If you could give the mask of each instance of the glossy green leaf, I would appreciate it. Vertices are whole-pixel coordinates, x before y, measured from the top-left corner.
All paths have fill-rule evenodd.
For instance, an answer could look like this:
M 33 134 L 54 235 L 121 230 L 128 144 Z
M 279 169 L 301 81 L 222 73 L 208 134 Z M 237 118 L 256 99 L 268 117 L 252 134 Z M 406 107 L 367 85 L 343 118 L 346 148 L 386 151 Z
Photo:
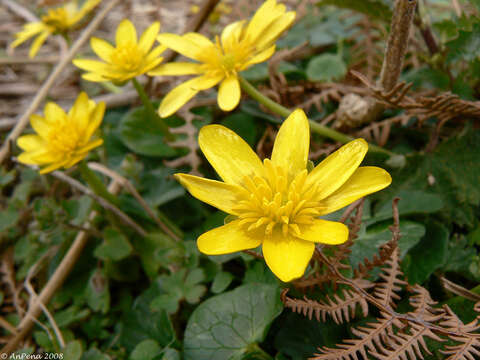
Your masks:
M 158 343 L 152 339 L 146 339 L 139 343 L 135 348 L 130 355 L 129 360 L 154 360 L 157 356 L 161 354 L 162 350 Z
M 265 338 L 266 331 L 271 323 L 282 310 L 282 306 L 279 295 L 279 288 L 273 285 L 261 284 L 256 283 L 240 286 L 235 290 L 210 298 L 195 309 L 188 322 L 184 342 L 184 356 L 186 360 L 206 359 L 213 360 L 239 359 L 251 345 L 261 342 Z
M 83 349 L 80 341 L 79 340 L 75 340 L 68 343 L 64 351 L 64 355 L 65 359 L 76 360 L 80 360 L 83 353 Z
M 87 302 L 91 309 L 95 311 L 99 311 L 103 313 L 107 313 L 110 307 L 110 292 L 109 288 L 108 279 L 105 274 L 103 270 L 97 269 L 92 274 L 88 282 L 85 295 Z
M 151 311 L 150 304 L 153 299 L 163 293 L 158 283 L 153 283 L 153 285 L 135 300 L 132 307 L 124 313 L 121 323 L 122 329 L 120 335 L 120 344 L 126 348 L 129 352 L 133 351 L 138 344 L 147 339 L 152 339 L 156 341 L 161 348 L 169 345 L 175 340 L 175 334 L 169 318 L 165 311 Z
M 229 273 L 228 272 L 220 271 L 215 277 L 211 287 L 211 291 L 216 294 L 223 292 L 230 284 L 233 280 L 233 276 Z
M 447 255 L 449 232 L 447 228 L 440 223 L 430 221 L 427 225 L 425 235 L 417 245 L 413 247 L 405 259 L 403 266 L 404 272 L 410 284 L 421 284 L 430 277 L 433 272 L 444 265 L 447 259 Z
M 340 56 L 333 54 L 323 54 L 315 57 L 310 60 L 308 64 L 306 72 L 309 80 L 314 81 L 326 81 L 338 80 L 345 76 L 347 69 L 346 64 Z
M 178 150 L 171 147 L 166 143 L 165 139 L 160 127 L 150 121 L 148 115 L 143 107 L 133 109 L 125 114 L 121 120 L 119 125 L 120 137 L 123 142 L 129 149 L 135 153 L 148 156 L 161 157 L 171 157 L 178 154 Z
M 125 258 L 131 254 L 133 250 L 132 246 L 126 237 L 120 232 L 113 228 L 107 228 L 103 233 L 104 242 L 95 249 L 94 255 L 99 258 L 105 260 L 110 260 L 117 261 L 121 260 Z

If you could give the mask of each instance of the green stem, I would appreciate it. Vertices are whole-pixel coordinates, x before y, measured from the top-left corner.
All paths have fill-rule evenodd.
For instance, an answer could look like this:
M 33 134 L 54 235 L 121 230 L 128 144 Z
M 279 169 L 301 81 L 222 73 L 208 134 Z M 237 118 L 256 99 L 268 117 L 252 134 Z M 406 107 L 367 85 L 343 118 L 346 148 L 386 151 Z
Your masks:
M 247 94 L 273 112 L 283 117 L 287 117 L 291 114 L 291 110 L 275 102 L 264 95 L 245 79 L 239 75 L 239 79 L 241 87 Z M 326 137 L 338 142 L 346 143 L 354 139 L 353 137 L 349 136 L 325 126 L 311 120 L 309 121 L 312 131 L 324 137 Z M 371 152 L 384 154 L 390 156 L 394 156 L 397 154 L 378 146 L 369 143 L 369 149 Z
M 148 97 L 142 85 L 133 77 L 132 82 L 142 102 L 146 109 L 150 119 L 150 121 L 153 121 L 159 126 L 160 130 L 165 136 L 167 140 L 172 141 L 175 139 L 173 135 L 170 131 L 168 126 L 162 118 L 156 112 L 152 103 Z
M 105 185 L 101 180 L 88 166 L 85 160 L 79 163 L 79 169 L 83 178 L 95 194 L 102 197 L 114 205 L 118 206 L 119 202 L 116 196 L 110 193 Z

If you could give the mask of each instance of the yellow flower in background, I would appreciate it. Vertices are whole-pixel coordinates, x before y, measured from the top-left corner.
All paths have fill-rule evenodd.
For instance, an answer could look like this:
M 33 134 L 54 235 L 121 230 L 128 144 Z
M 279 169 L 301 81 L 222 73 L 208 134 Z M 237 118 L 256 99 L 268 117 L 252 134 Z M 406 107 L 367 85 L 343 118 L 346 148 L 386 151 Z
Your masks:
M 275 40 L 294 22 L 295 12 L 287 12 L 284 4 L 277 4 L 275 0 L 267 0 L 257 11 L 250 22 L 240 21 L 230 24 L 223 30 L 221 37 L 212 42 L 203 35 L 196 33 L 188 33 L 182 36 L 168 33 L 160 34 L 157 39 L 162 44 L 185 56 L 197 61 L 197 63 L 181 62 L 163 64 L 156 69 L 149 72 L 149 75 L 200 75 L 181 84 L 168 93 L 160 104 L 159 113 L 161 117 L 170 116 L 186 103 L 200 91 L 211 88 L 220 83 L 218 94 L 218 104 L 222 110 L 229 111 L 235 108 L 239 103 L 241 94 L 237 72 L 242 71 L 255 64 L 263 62 L 272 56 L 275 51 Z
M 101 102 L 97 105 L 94 101 L 90 100 L 85 92 L 81 92 L 68 114 L 56 104 L 52 102 L 47 103 L 44 109 L 44 117 L 35 114 L 30 117 L 30 123 L 36 134 L 23 135 L 17 140 L 17 144 L 24 152 L 18 156 L 18 161 L 25 164 L 34 165 L 39 165 L 41 174 L 47 173 L 62 167 L 68 168 L 85 158 L 90 150 L 101 145 L 104 140 L 92 137 L 101 124 L 105 110 L 105 103 Z
M 99 57 L 102 61 L 83 59 L 77 59 L 73 61 L 76 66 L 89 72 L 83 74 L 83 78 L 87 80 L 96 82 L 111 81 L 118 84 L 121 84 L 133 78 L 144 74 L 159 65 L 163 59 L 160 55 L 165 50 L 165 46 L 158 46 L 152 49 L 156 38 L 160 30 L 160 23 L 156 22 L 149 26 L 137 41 L 137 33 L 133 24 L 128 19 L 124 19 L 119 25 L 116 32 L 116 45 L 115 47 L 106 41 L 95 37 L 91 37 L 91 46 L 93 50 Z
M 41 17 L 41 21 L 28 23 L 24 25 L 23 30 L 15 34 L 16 39 L 10 46 L 14 48 L 31 38 L 37 36 L 30 49 L 29 56 L 31 58 L 35 57 L 38 51 L 47 38 L 52 34 L 64 34 L 75 27 L 81 19 L 101 2 L 101 0 L 86 0 L 80 8 L 78 5 L 78 0 L 74 0 L 54 9 L 50 9 L 47 14 Z
M 333 212 L 368 194 L 381 190 L 391 183 L 391 176 L 384 170 L 377 167 L 359 167 L 368 149 L 368 144 L 362 139 L 353 140 L 326 158 L 308 174 L 307 167 L 310 137 L 309 123 L 303 111 L 297 109 L 283 123 L 276 138 L 271 158 L 262 162 L 249 146 L 234 132 L 220 125 L 209 125 L 202 128 L 199 134 L 199 144 L 202 151 L 223 181 L 210 180 L 186 174 L 175 174 L 176 178 L 195 197 L 233 216 L 234 220 L 201 235 L 197 241 L 199 251 L 209 255 L 220 255 L 261 246 L 266 263 L 277 277 L 286 282 L 302 276 L 313 254 L 316 243 L 335 245 L 345 242 L 348 238 L 348 228 L 342 223 L 324 220 L 318 217 Z

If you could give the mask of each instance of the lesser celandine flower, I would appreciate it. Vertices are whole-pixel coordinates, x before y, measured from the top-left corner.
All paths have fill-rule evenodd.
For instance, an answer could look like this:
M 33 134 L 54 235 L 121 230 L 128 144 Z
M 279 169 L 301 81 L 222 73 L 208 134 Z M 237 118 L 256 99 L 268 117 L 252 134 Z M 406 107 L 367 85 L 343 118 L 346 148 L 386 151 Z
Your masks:
M 137 41 L 137 33 L 133 24 L 128 19 L 124 19 L 119 25 L 116 32 L 116 45 L 115 47 L 106 41 L 95 37 L 91 37 L 91 46 L 94 52 L 99 56 L 102 61 L 83 59 L 77 59 L 73 61 L 76 66 L 88 72 L 83 75 L 84 79 L 96 82 L 111 81 L 118 84 L 121 84 L 131 79 L 146 73 L 160 64 L 162 60 L 161 53 L 165 50 L 165 46 L 158 46 L 152 49 L 153 46 L 160 29 L 160 23 L 156 22 L 149 26 Z
M 198 63 L 181 62 L 164 64 L 149 73 L 149 75 L 200 75 L 181 84 L 168 93 L 161 103 L 159 110 L 160 116 L 166 117 L 174 113 L 201 90 L 205 90 L 220 83 L 218 94 L 218 104 L 222 110 L 229 111 L 233 109 L 238 105 L 241 93 L 237 73 L 253 65 L 264 61 L 271 57 L 275 51 L 275 40 L 294 22 L 295 12 L 287 12 L 284 4 L 277 4 L 275 0 L 267 0 L 257 11 L 250 22 L 240 21 L 230 24 L 223 30 L 221 37 L 212 42 L 203 35 L 196 33 L 188 33 L 182 36 L 168 33 L 160 34 L 157 39 L 162 44 L 185 56 L 197 61 Z
M 204 154 L 224 182 L 211 180 L 185 174 L 175 174 L 176 178 L 197 198 L 233 216 L 233 220 L 200 236 L 197 241 L 199 251 L 209 255 L 220 255 L 257 247 L 261 244 L 265 261 L 275 275 L 283 281 L 288 281 L 302 276 L 313 254 L 316 243 L 335 245 L 345 242 L 348 238 L 348 228 L 342 223 L 324 220 L 318 217 L 335 211 L 368 194 L 381 190 L 391 183 L 391 176 L 384 170 L 377 167 L 359 167 L 368 149 L 368 144 L 362 139 L 353 140 L 326 158 L 309 173 L 307 167 L 310 137 L 309 123 L 303 111 L 297 109 L 283 123 L 276 138 L 271 158 L 262 162 L 248 145 L 234 132 L 220 125 L 203 126 L 199 134 L 199 145 Z
M 16 39 L 11 46 L 16 47 L 32 37 L 37 36 L 30 49 L 28 57 L 33 58 L 47 38 L 52 34 L 65 34 L 70 30 L 76 26 L 81 19 L 101 2 L 101 0 L 86 0 L 80 8 L 78 5 L 78 0 L 74 0 L 54 9 L 50 9 L 45 15 L 41 17 L 41 21 L 28 23 L 24 26 L 23 30 L 15 35 Z
M 18 156 L 18 161 L 25 164 L 41 166 L 40 174 L 48 173 L 62 167 L 68 168 L 85 158 L 90 150 L 101 145 L 103 140 L 93 136 L 102 121 L 105 110 L 105 103 L 101 102 L 97 105 L 94 101 L 90 100 L 86 93 L 82 92 L 78 97 L 69 112 L 67 113 L 55 103 L 51 102 L 47 103 L 44 109 L 44 117 L 37 115 L 31 115 L 30 122 L 36 134 L 23 135 L 17 141 L 18 146 L 25 151 Z

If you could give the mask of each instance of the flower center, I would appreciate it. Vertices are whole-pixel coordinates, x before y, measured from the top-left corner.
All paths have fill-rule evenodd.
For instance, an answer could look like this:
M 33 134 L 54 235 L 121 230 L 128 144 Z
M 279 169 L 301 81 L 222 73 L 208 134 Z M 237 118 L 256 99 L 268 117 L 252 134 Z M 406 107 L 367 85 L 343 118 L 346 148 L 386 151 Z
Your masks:
M 112 55 L 112 63 L 122 68 L 127 71 L 133 71 L 138 70 L 141 66 L 143 62 L 144 55 L 137 45 L 133 43 L 126 43 L 128 44 L 119 45 L 115 50 Z
M 69 28 L 68 16 L 68 12 L 63 8 L 59 8 L 55 9 L 50 9 L 46 15 L 45 15 L 41 18 L 42 22 L 48 25 L 53 27 L 58 31 L 64 31 Z
M 53 152 L 64 154 L 69 153 L 73 153 L 79 146 L 80 141 L 81 137 L 77 129 L 70 124 L 65 123 L 59 126 L 52 127 L 51 131 L 48 135 L 48 143 L 51 150 Z
M 264 162 L 266 174 L 265 178 L 258 176 L 245 177 L 243 186 L 238 195 L 239 204 L 234 210 L 240 221 L 240 225 L 245 225 L 248 231 L 257 231 L 263 229 L 266 235 L 270 235 L 277 226 L 286 237 L 289 233 L 295 236 L 299 236 L 301 232 L 299 225 L 307 225 L 313 223 L 315 217 L 319 215 L 320 203 L 315 199 L 316 187 L 305 187 L 305 181 L 307 177 L 307 170 L 300 171 L 290 182 L 286 172 L 282 168 L 274 166 L 271 160 L 265 158 Z
M 239 41 L 233 38 L 229 39 L 228 43 L 222 45 L 218 35 L 216 38 L 215 46 L 210 49 L 205 55 L 205 62 L 207 65 L 207 69 L 213 72 L 217 72 L 220 71 L 224 73 L 226 77 L 236 74 L 237 71 L 242 71 L 246 62 L 254 55 L 253 53 L 254 47 L 252 47 L 248 41 L 242 40 Z

